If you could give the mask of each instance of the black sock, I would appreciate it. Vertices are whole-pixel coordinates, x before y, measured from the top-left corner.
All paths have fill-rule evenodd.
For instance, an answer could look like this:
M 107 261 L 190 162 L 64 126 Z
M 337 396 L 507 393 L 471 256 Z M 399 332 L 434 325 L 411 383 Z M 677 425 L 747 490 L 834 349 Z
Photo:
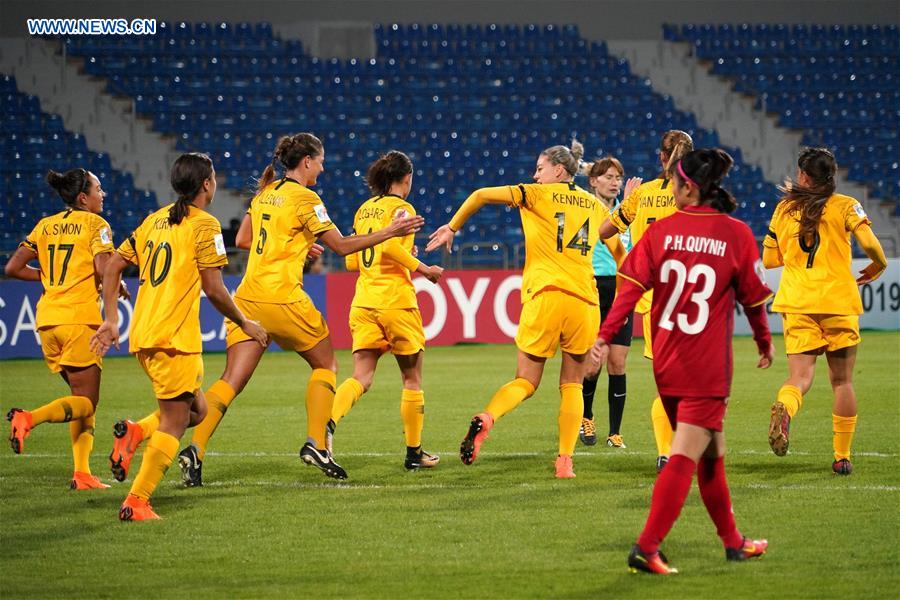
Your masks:
M 586 379 L 583 380 L 583 392 L 582 390 L 584 407 L 583 412 L 583 418 L 588 419 L 593 419 L 593 414 L 592 409 L 598 378 L 592 379 Z
M 613 435 L 620 434 L 620 431 L 626 399 L 626 375 L 608 375 L 609 386 L 608 393 L 609 415 L 609 435 Z

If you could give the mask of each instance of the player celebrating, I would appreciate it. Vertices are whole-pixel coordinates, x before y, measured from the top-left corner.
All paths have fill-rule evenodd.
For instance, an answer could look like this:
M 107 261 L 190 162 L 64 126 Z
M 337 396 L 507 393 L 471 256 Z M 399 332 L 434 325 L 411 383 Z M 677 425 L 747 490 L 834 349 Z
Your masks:
M 69 423 L 75 472 L 69 486 L 74 490 L 108 488 L 91 471 L 89 462 L 94 440 L 95 411 L 99 399 L 102 359 L 89 350 L 89 339 L 102 321 L 98 303 L 98 286 L 103 269 L 114 249 L 110 227 L 101 216 L 105 195 L 97 176 L 78 167 L 61 174 L 52 170 L 47 173 L 46 181 L 59 195 L 67 206 L 66 210 L 41 220 L 21 244 L 4 269 L 7 276 L 28 281 L 41 281 L 43 293 L 37 305 L 37 327 L 45 360 L 51 372 L 59 373 L 69 386 L 72 393 L 31 411 L 13 408 L 7 415 L 11 428 L 9 441 L 13 451 L 18 454 L 24 450 L 24 442 L 33 428 L 43 423 Z M 27 262 L 38 259 L 40 269 L 29 267 Z M 128 297 L 124 285 L 119 292 Z
M 874 281 L 886 268 L 887 262 L 880 244 L 870 228 L 870 222 L 858 200 L 835 192 L 836 159 L 828 149 L 808 148 L 800 152 L 796 182 L 788 181 L 781 190 L 786 194 L 776 208 L 764 241 L 763 262 L 767 268 L 785 266 L 773 306 L 774 311 L 783 313 L 785 346 L 788 357 L 789 377 L 780 389 L 771 410 L 769 444 L 776 455 L 784 456 L 788 451 L 790 422 L 800 409 L 802 398 L 812 384 L 817 356 L 825 352 L 834 395 L 833 412 L 833 472 L 845 476 L 851 474 L 850 450 L 857 419 L 857 402 L 852 382 L 857 346 L 860 341 L 858 316 L 863 311 L 857 286 Z M 851 232 L 872 262 L 855 281 L 851 269 Z
M 764 304 L 772 294 L 763 282 L 755 239 L 745 223 L 727 216 L 737 207 L 733 198 L 720 184 L 733 163 L 731 157 L 720 149 L 702 149 L 688 153 L 677 165 L 673 189 L 678 213 L 648 228 L 618 271 L 623 284 L 607 320 L 603 323 L 591 357 L 595 361 L 606 359 L 611 341 L 645 291 L 654 290 L 652 311 L 654 373 L 665 411 L 675 431 L 670 459 L 656 480 L 648 520 L 627 561 L 632 569 L 658 574 L 676 573 L 658 548 L 680 513 L 696 470 L 701 497 L 724 545 L 727 560 L 742 560 L 764 554 L 768 542 L 744 538 L 736 527 L 724 467 L 725 440 L 722 428 L 732 377 L 732 345 L 734 301 L 743 304 L 760 354 L 758 368 L 768 368 L 774 358 Z
M 199 316 L 201 288 L 216 309 L 234 322 L 258 345 L 264 347 L 267 342 L 266 332 L 258 323 L 248 320 L 235 305 L 223 283 L 221 268 L 228 262 L 219 222 L 204 209 L 213 201 L 216 190 L 215 173 L 212 162 L 206 154 L 188 153 L 180 156 L 173 164 L 171 182 L 179 200 L 149 215 L 110 259 L 104 272 L 104 321 L 91 340 L 91 346 L 101 355 L 114 345 L 118 348 L 118 313 L 114 296 L 124 269 L 129 263 L 139 266 L 140 287 L 133 315 L 129 348 L 151 380 L 159 405 L 158 420 L 143 457 L 140 469 L 119 512 L 122 521 L 158 519 L 149 502 L 150 497 L 176 456 L 179 440 L 185 429 L 202 421 L 206 413 L 206 402 L 200 388 L 203 376 L 202 345 Z M 113 430 L 117 438 L 131 443 L 130 428 L 120 421 Z M 111 459 L 115 473 L 121 460 L 115 449 Z
M 363 236 L 343 237 L 331 220 L 320 197 L 311 189 L 324 169 L 325 154 L 322 142 L 311 133 L 300 133 L 280 139 L 258 185 L 258 190 L 236 235 L 236 246 L 250 250 L 248 265 L 242 281 L 235 293 L 235 302 L 243 312 L 262 323 L 273 340 L 283 349 L 297 352 L 313 370 L 306 389 L 307 440 L 300 450 L 300 459 L 334 478 L 345 479 L 347 474 L 326 448 L 326 427 L 331 418 L 336 382 L 337 366 L 327 324 L 303 288 L 302 270 L 308 256 L 317 239 L 342 256 L 372 247 L 393 237 L 405 236 L 419 230 L 424 220 L 417 216 L 398 219 L 380 230 Z M 221 377 L 206 391 L 211 408 L 205 419 L 194 431 L 190 445 L 179 453 L 183 482 L 189 487 L 202 485 L 202 463 L 208 443 L 230 404 L 248 383 L 265 351 L 232 322 L 227 324 L 227 344 L 226 367 Z M 281 178 L 275 179 L 275 165 L 285 170 Z
M 599 200 L 573 183 L 583 151 L 582 145 L 573 139 L 571 148 L 560 145 L 547 148 L 538 156 L 534 178 L 536 183 L 478 189 L 470 195 L 450 221 L 431 235 L 426 252 L 442 246 L 451 249 L 455 234 L 474 213 L 487 203 L 506 204 L 519 208 L 525 238 L 526 254 L 522 285 L 522 311 L 516 339 L 518 351 L 516 378 L 499 389 L 484 411 L 474 417 L 460 449 L 460 457 L 465 464 L 472 464 L 495 422 L 533 394 L 541 380 L 545 363 L 561 345 L 563 353 L 560 375 L 559 451 L 555 467 L 558 478 L 575 478 L 572 460 L 582 414 L 582 381 L 587 355 L 600 319 L 596 286 L 592 277 L 590 252 L 597 240 L 598 222 L 602 217 Z
M 693 148 L 692 138 L 681 130 L 669 130 L 662 138 L 659 149 L 659 157 L 662 171 L 657 178 L 640 186 L 626 196 L 619 206 L 601 226 L 600 237 L 605 238 L 629 229 L 632 244 L 637 244 L 651 223 L 669 216 L 677 210 L 670 182 L 674 174 L 673 170 L 678 161 Z M 672 431 L 659 395 L 652 403 L 651 416 L 658 453 L 657 472 L 666 464 L 671 449 Z M 644 357 L 653 360 L 650 315 L 652 294 L 648 291 L 637 304 L 635 312 L 642 315 L 644 344 Z
M 410 470 L 437 466 L 440 458 L 422 450 L 421 442 L 424 419 L 424 393 L 421 386 L 425 334 L 410 273 L 417 272 L 436 284 L 444 270 L 437 266 L 427 266 L 412 255 L 413 240 L 411 235 L 403 239 L 395 238 L 361 252 L 348 255 L 346 259 L 348 269 L 360 271 L 350 314 L 349 322 L 353 340 L 353 376 L 345 380 L 336 390 L 330 433 L 371 385 L 379 358 L 385 352 L 394 353 L 400 370 L 403 384 L 400 406 L 406 444 L 405 468 Z M 406 154 L 392 150 L 371 164 L 366 175 L 368 185 L 375 195 L 360 206 L 354 218 L 354 231 L 371 233 L 386 228 L 396 216 L 415 215 L 415 210 L 406 200 L 412 186 L 413 166 Z
M 620 432 L 626 398 L 626 385 L 625 364 L 632 337 L 632 321 L 630 317 L 615 339 L 611 341 L 607 365 L 608 381 L 609 430 L 606 442 L 609 447 L 626 448 Z M 610 212 L 619 207 L 616 199 L 622 186 L 624 170 L 620 161 L 614 157 L 608 156 L 590 163 L 582 163 L 582 170 L 589 178 L 590 186 L 594 194 Z M 592 255 L 593 271 L 598 291 L 601 321 L 605 319 L 615 297 L 617 260 L 605 244 L 595 244 Z M 584 445 L 596 445 L 597 439 L 592 409 L 599 373 L 589 375 L 583 381 L 583 395 L 584 409 L 579 437 Z M 628 197 L 641 182 L 640 178 L 632 177 L 625 186 L 624 197 Z M 627 229 L 620 237 L 624 252 L 631 249 L 630 235 Z

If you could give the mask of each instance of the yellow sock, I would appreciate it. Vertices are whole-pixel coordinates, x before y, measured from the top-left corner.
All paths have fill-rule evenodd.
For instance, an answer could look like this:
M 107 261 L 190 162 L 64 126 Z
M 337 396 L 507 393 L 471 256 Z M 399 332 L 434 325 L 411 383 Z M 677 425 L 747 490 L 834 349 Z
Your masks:
M 857 420 L 857 416 L 841 416 L 832 414 L 833 426 L 833 438 L 834 460 L 849 459 L 852 441 L 855 431 Z
M 799 388 L 795 386 L 785 384 L 779 389 L 776 400 L 784 405 L 790 417 L 793 418 L 800 409 L 802 405 L 802 394 Z
M 401 396 L 400 412 L 404 428 L 404 434 L 407 447 L 415 448 L 421 446 L 421 437 L 424 421 L 424 392 L 421 390 L 415 390 L 403 389 Z
M 335 393 L 336 375 L 333 371 L 326 369 L 313 369 L 307 388 L 306 397 L 307 421 L 307 431 L 308 439 L 312 441 L 318 449 L 325 449 L 325 434 L 327 423 L 331 417 Z
M 129 493 L 143 499 L 148 500 L 171 465 L 178 451 L 179 445 L 179 439 L 169 434 L 157 430 L 152 435 L 144 453 L 139 471 Z
M 136 423 L 141 427 L 143 435 L 143 439 L 148 439 L 155 433 L 159 426 L 160 420 L 160 413 L 158 409 L 156 411 L 148 415 Z
M 74 467 L 74 471 L 90 474 L 89 458 L 93 447 L 94 437 L 95 415 L 90 416 L 71 421 L 69 425 L 72 443 L 72 448 Z
M 651 417 L 655 439 L 659 456 L 669 456 L 671 450 L 671 446 L 673 435 L 673 430 L 667 414 L 660 397 L 658 395 L 652 403 L 651 412 Z
M 365 392 L 364 386 L 357 380 L 353 378 L 348 378 L 338 387 L 334 397 L 332 412 L 331 417 L 335 424 L 339 423 L 342 418 L 346 416 L 354 405 Z
M 218 425 L 224 417 L 230 404 L 236 395 L 234 389 L 226 382 L 219 379 L 206 391 L 205 395 L 208 405 L 207 415 L 201 423 L 194 428 L 191 443 L 197 450 L 199 459 L 203 460 L 208 442 L 214 433 Z
M 574 454 L 583 412 L 583 402 L 582 391 L 583 387 L 581 383 L 568 383 L 560 385 L 561 400 L 558 418 L 559 432 L 559 454 L 570 456 Z
M 84 396 L 64 396 L 36 409 L 31 412 L 33 427 L 45 422 L 60 423 L 78 420 L 93 414 L 94 408 L 90 400 Z
M 493 417 L 495 421 L 515 408 L 534 393 L 535 389 L 533 385 L 528 381 L 522 378 L 517 378 L 501 387 L 495 394 L 485 410 Z

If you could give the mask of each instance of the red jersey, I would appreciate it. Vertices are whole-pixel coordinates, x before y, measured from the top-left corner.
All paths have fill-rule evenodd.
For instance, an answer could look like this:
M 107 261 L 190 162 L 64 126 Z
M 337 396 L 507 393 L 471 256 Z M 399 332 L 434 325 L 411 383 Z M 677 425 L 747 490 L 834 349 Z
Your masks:
M 772 294 L 764 280 L 756 242 L 748 226 L 743 222 L 705 206 L 694 206 L 679 210 L 673 215 L 652 224 L 627 257 L 618 274 L 626 280 L 600 332 L 601 339 L 611 340 L 644 291 L 653 290 L 651 317 L 655 377 L 660 395 L 682 397 L 725 397 L 729 396 L 732 377 L 732 341 L 735 300 L 746 307 L 761 306 Z M 767 321 L 763 318 L 750 320 L 761 353 L 772 343 Z

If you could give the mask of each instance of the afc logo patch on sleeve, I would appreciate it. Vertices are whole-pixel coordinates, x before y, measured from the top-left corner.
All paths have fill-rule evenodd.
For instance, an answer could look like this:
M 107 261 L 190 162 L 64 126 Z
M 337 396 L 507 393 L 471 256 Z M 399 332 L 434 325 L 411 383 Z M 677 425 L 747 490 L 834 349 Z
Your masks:
M 221 256 L 226 255 L 226 248 L 224 242 L 223 235 L 221 233 L 214 235 L 214 243 L 217 255 Z
M 762 263 L 761 259 L 757 259 L 754 264 L 754 269 L 757 275 L 763 284 L 767 285 L 765 274 L 765 269 Z
M 331 221 L 324 204 L 320 204 L 315 206 L 314 210 L 317 217 L 320 223 L 327 223 Z
M 867 218 L 867 215 L 865 211 L 861 205 L 858 202 L 854 204 L 854 211 L 856 212 L 857 216 L 863 219 Z
M 112 242 L 109 230 L 107 227 L 102 227 L 100 230 L 99 235 L 101 242 L 105 245 L 111 245 Z

